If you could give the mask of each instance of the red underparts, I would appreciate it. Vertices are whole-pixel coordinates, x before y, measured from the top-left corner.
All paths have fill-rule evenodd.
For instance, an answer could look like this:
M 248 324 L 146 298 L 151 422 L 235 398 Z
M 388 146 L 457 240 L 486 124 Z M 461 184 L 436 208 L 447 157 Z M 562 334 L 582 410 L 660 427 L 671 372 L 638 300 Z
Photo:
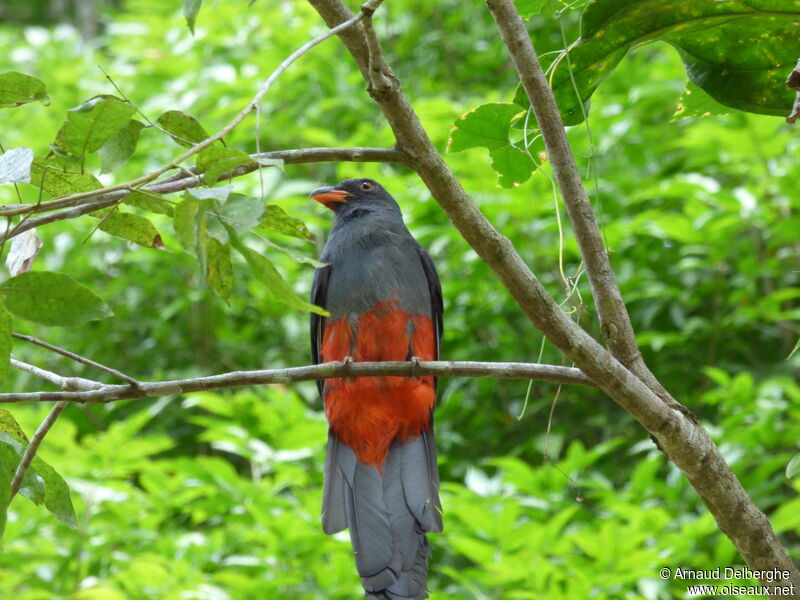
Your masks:
M 342 442 L 348 445 L 362 462 L 376 466 L 379 470 L 390 445 L 394 439 L 404 440 L 418 436 L 430 427 L 430 413 L 435 401 L 433 377 L 411 378 L 392 376 L 333 379 L 327 379 L 323 389 L 327 418 L 333 430 Z M 421 314 L 410 314 L 399 308 L 397 298 L 378 303 L 374 308 L 355 319 L 342 318 L 326 322 L 320 351 L 323 361 L 341 361 L 348 355 L 355 361 L 404 361 L 413 355 L 424 361 L 435 360 L 435 335 L 431 318 Z

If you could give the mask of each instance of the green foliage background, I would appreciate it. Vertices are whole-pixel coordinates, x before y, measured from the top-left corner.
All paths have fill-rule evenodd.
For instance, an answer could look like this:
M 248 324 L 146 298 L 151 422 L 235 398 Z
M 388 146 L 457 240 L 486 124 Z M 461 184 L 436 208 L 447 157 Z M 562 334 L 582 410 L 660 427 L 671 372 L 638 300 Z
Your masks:
M 588 122 L 569 131 L 647 362 L 666 387 L 701 418 L 759 507 L 766 512 L 793 557 L 800 555 L 800 478 L 787 479 L 784 471 L 800 440 L 799 355 L 785 359 L 798 339 L 800 223 L 796 177 L 800 139 L 780 118 L 736 113 L 672 121 L 687 80 L 677 53 L 664 43 L 632 51 L 594 94 Z M 68 408 L 39 452 L 69 483 L 79 522 L 74 532 L 22 497 L 12 503 L 0 558 L 0 596 L 25 600 L 209 599 L 345 599 L 360 594 L 347 535 L 323 536 L 318 520 L 325 423 L 313 383 Z M 628 415 L 596 391 L 534 382 L 525 406 L 527 382 L 452 378 L 442 382 L 437 421 L 446 533 L 432 537 L 431 598 L 673 598 L 685 594 L 686 582 L 660 580 L 661 566 L 705 569 L 742 563 L 690 487 Z M 68 110 L 97 94 L 115 94 L 97 65 L 151 118 L 173 108 L 194 115 L 209 132 L 217 131 L 242 109 L 266 76 L 295 48 L 325 27 L 306 3 L 225 1 L 202 8 L 191 36 L 177 2 L 129 0 L 97 5 L 96 36 L 84 38 L 70 21 L 72 14 L 10 13 L 0 27 L 0 72 L 15 70 L 43 79 L 52 101 L 0 112 L 0 144 L 46 154 Z M 65 272 L 100 295 L 113 309 L 114 317 L 70 329 L 15 322 L 15 328 L 102 361 L 141 379 L 179 378 L 226 371 L 308 364 L 307 316 L 275 303 L 263 283 L 248 278 L 240 261 L 229 306 L 206 287 L 195 259 L 182 250 L 166 216 L 150 215 L 169 251 L 146 249 L 94 230 L 97 221 L 88 217 L 39 229 L 44 245 L 34 268 Z M 401 166 L 342 163 L 264 169 L 264 197 L 310 225 L 314 243 L 286 237 L 274 240 L 309 259 L 318 256 L 331 216 L 305 197 L 315 186 L 354 176 L 376 177 L 399 199 L 411 231 L 430 250 L 444 283 L 446 319 L 443 358 L 459 360 L 562 361 L 529 324 L 504 289 L 455 231 L 417 178 Z M 479 2 L 396 0 L 385 4 L 376 23 L 386 52 L 432 139 L 444 151 L 453 122 L 480 103 L 511 101 L 517 82 L 488 13 Z M 391 145 L 392 137 L 341 44 L 332 39 L 294 65 L 262 102 L 259 128 L 252 117 L 226 138 L 229 147 L 249 152 L 301 147 Z M 599 338 L 587 285 L 567 300 L 559 271 L 559 229 L 551 179 L 542 171 L 517 188 L 499 188 L 486 149 L 472 149 L 445 156 L 468 191 L 553 293 Z M 131 179 L 172 159 L 180 148 L 152 128 L 144 128 L 133 160 L 102 183 Z M 560 24 L 546 13 L 528 22 L 540 55 L 558 49 L 578 35 L 576 13 L 565 13 Z M 55 355 L 15 342 L 14 356 L 63 374 L 98 376 Z M 273 249 L 263 250 L 302 297 L 308 293 L 313 269 Z M 564 273 L 574 275 L 581 261 L 562 210 Z M 46 406 L 13 406 L 12 411 L 29 436 L 46 413 Z M 6 390 L 40 390 L 42 382 L 15 372 Z M 256 173 L 234 182 L 236 192 L 259 195 L 262 183 Z M 0 202 L 17 203 L 13 188 L 2 187 Z M 36 200 L 35 187 L 19 185 L 24 201 Z M 549 441 L 546 433 L 551 406 L 557 398 Z M 100 172 L 96 155 L 86 166 Z

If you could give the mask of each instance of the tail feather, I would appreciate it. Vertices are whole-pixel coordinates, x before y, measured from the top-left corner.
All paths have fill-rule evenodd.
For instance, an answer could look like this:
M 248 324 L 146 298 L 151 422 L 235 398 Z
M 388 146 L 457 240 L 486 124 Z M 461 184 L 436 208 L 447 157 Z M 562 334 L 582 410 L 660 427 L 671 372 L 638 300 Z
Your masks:
M 401 473 L 404 496 L 408 508 L 419 523 L 424 531 L 437 532 L 442 532 L 441 507 L 438 495 L 438 469 L 436 465 L 436 458 L 435 447 L 432 442 L 428 444 L 428 438 L 432 439 L 432 432 L 422 432 L 420 438 L 398 445 L 397 451 L 401 453 L 402 463 Z
M 374 466 L 359 462 L 350 448 L 336 439 L 331 431 L 326 461 L 323 506 L 323 528 L 330 533 L 349 527 L 358 572 L 368 598 L 378 600 L 422 600 L 428 596 L 425 582 L 430 551 L 425 534 L 430 531 L 440 532 L 442 527 L 438 487 L 438 472 L 432 432 L 426 432 L 413 440 L 393 442 L 380 471 Z
M 382 475 L 374 468 L 359 462 L 356 467 L 351 493 L 345 497 L 347 510 L 348 524 L 358 572 L 363 577 L 373 577 L 389 566 L 394 560 L 393 533 L 387 507 L 384 500 Z
M 322 514 L 323 531 L 330 535 L 348 528 L 345 507 L 345 496 L 352 485 L 357 460 L 352 450 L 340 442 L 331 430 L 328 437 L 328 443 L 324 468 L 324 480 Z

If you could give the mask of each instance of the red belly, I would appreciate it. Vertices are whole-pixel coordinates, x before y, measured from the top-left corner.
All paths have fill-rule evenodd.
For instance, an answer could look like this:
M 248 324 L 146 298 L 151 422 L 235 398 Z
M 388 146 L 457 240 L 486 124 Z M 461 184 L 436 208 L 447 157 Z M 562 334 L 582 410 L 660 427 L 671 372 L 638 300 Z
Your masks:
M 348 445 L 362 462 L 380 467 L 392 441 L 416 437 L 430 427 L 430 413 L 435 401 L 433 377 L 411 378 L 392 376 L 327 379 L 323 388 L 327 418 L 333 430 L 342 442 Z M 357 327 L 352 327 L 347 317 L 328 321 L 325 326 L 321 348 L 322 361 L 340 361 L 350 355 L 354 361 L 405 361 L 410 353 L 424 361 L 435 360 L 435 336 L 431 318 L 421 314 L 410 314 L 397 307 L 397 299 L 378 303 L 373 309 L 358 318 Z

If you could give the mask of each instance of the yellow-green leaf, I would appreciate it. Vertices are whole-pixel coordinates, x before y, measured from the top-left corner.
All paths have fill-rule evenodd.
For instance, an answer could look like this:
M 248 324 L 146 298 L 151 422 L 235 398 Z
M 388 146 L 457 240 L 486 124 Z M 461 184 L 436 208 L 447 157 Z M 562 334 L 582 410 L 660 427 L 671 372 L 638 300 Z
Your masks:
M 197 119 L 178 110 L 170 110 L 160 115 L 156 121 L 161 128 L 168 132 L 173 140 L 180 145 L 185 147 L 189 147 L 209 137 L 208 133 L 204 129 Z
M 155 226 L 147 218 L 138 215 L 115 210 L 103 218 L 98 229 L 112 235 L 125 239 L 145 247 L 160 249 L 165 249 L 161 236 Z
M 197 240 L 197 231 L 196 218 L 200 209 L 200 203 L 195 199 L 185 195 L 185 198 L 175 207 L 173 221 L 173 227 L 179 242 L 186 250 L 192 253 L 196 252 Z
M 105 142 L 98 152 L 101 160 L 101 170 L 104 174 L 110 172 L 124 165 L 134 153 L 139 137 L 141 131 L 144 127 L 143 123 L 135 119 L 132 119 Z
M 265 208 L 265 213 L 263 218 L 257 229 L 262 230 L 271 230 L 289 236 L 309 241 L 312 241 L 312 235 L 308 228 L 302 220 L 292 216 L 287 213 L 279 206 L 275 204 L 268 204 Z
M 20 493 L 37 504 L 44 504 L 47 510 L 71 529 L 77 529 L 77 520 L 71 500 L 69 488 L 63 478 L 47 463 L 39 457 L 35 456 L 20 488 Z M 4 432 L 0 432 L 0 468 L 2 468 L 2 454 L 5 454 L 5 463 L 11 462 L 8 456 L 8 448 L 17 455 L 12 468 L 15 469 L 26 448 L 27 444 Z
M 256 165 L 255 161 L 250 158 L 248 154 L 238 149 L 221 147 L 213 145 L 204 149 L 198 153 L 197 164 L 197 171 L 204 174 L 204 183 L 208 185 L 212 185 L 216 183 L 221 176 L 232 171 L 241 165 Z
M 99 181 L 92 175 L 88 173 L 79 173 L 63 171 L 47 161 L 36 157 L 31 164 L 30 183 L 42 189 L 49 194 L 54 197 L 94 190 L 102 187 Z
M 209 239 L 207 249 L 207 263 L 206 280 L 210 287 L 215 290 L 226 303 L 229 303 L 232 290 L 233 278 L 233 271 L 229 244 L 223 243 L 213 237 Z
M 5 300 L 5 304 L 9 311 L 18 317 L 47 325 L 76 326 L 88 321 L 106 318 L 112 314 L 107 304 L 90 290 L 66 274 L 46 271 L 31 271 L 17 275 L 0 284 L 0 292 Z
M 0 408 L 0 431 L 4 432 L 28 442 L 28 439 L 21 427 L 11 413 L 7 409 Z
M 163 196 L 152 192 L 137 191 L 132 193 L 125 198 L 124 203 L 153 213 L 162 214 L 172 217 L 175 214 L 171 203 L 166 200 Z
M 38 79 L 22 73 L 12 71 L 0 74 L 0 108 L 6 108 L 17 107 L 28 103 L 37 101 L 46 105 L 50 103 L 45 84 Z
M 60 129 L 52 147 L 57 152 L 72 156 L 82 156 L 100 149 L 112 136 L 129 123 L 136 110 L 135 106 L 114 96 L 103 95 L 94 97 L 81 105 L 68 111 L 67 120 Z

